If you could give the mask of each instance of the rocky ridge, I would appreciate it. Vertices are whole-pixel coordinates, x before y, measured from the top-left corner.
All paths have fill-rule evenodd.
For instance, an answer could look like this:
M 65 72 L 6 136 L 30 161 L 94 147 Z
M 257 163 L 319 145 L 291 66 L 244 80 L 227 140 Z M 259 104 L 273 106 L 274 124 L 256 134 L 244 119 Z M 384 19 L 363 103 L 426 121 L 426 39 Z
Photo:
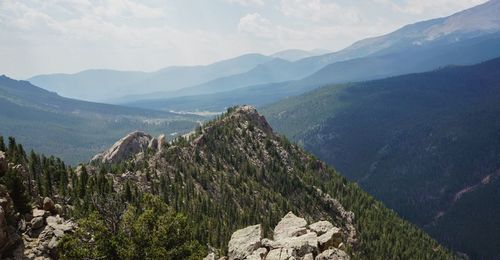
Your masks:
M 164 138 L 160 138 L 158 148 L 152 147 L 149 153 L 143 153 L 147 143 L 152 143 L 155 139 L 146 134 L 138 132 L 130 133 L 115 144 L 108 151 L 96 156 L 93 162 L 100 163 L 109 163 L 114 160 L 103 159 L 113 157 L 117 150 L 130 151 L 126 156 L 114 157 L 118 161 L 130 161 L 135 165 L 142 165 L 147 160 L 147 169 L 129 170 L 117 175 L 108 174 L 113 180 L 115 190 L 122 190 L 127 183 L 132 183 L 138 187 L 141 192 L 149 192 L 154 193 L 160 183 L 159 176 L 164 176 L 171 180 L 175 180 L 179 167 L 175 165 L 178 160 L 201 166 L 206 171 L 212 173 L 208 180 L 212 184 L 206 184 L 207 179 L 192 179 L 194 186 L 190 191 L 217 201 L 224 191 L 219 184 L 219 180 L 227 178 L 231 175 L 240 175 L 239 164 L 231 161 L 224 162 L 219 159 L 220 151 L 210 150 L 221 148 L 218 138 L 231 138 L 231 145 L 229 153 L 246 160 L 257 168 L 264 170 L 271 164 L 276 163 L 283 165 L 286 173 L 295 176 L 297 169 L 296 160 L 306 162 L 312 159 L 296 146 L 285 147 L 280 138 L 273 131 L 264 116 L 260 115 L 254 107 L 246 105 L 229 109 L 227 114 L 187 136 L 182 136 L 188 143 L 180 144 L 175 140 L 167 143 Z M 354 226 L 354 214 L 343 207 L 336 199 L 332 198 L 317 187 L 311 185 L 308 194 L 298 195 L 297 199 L 310 196 L 321 205 L 322 209 L 308 216 L 314 219 L 329 219 L 335 222 L 341 229 L 342 236 L 349 247 L 356 247 L 358 243 L 356 230 Z M 263 183 L 263 190 L 259 192 L 254 191 L 255 200 L 263 199 L 261 193 L 274 192 L 267 184 Z M 231 199 L 239 212 L 243 212 L 245 206 L 241 204 L 238 193 Z M 327 166 L 319 161 L 315 161 L 315 165 L 320 170 L 322 175 L 327 178 Z M 301 177 L 296 176 L 298 182 L 305 186 L 309 186 Z M 221 134 L 221 129 L 230 127 L 230 133 Z M 222 168 L 225 173 L 221 177 L 217 167 Z M 94 173 L 98 170 L 89 166 L 88 171 Z M 138 144 L 137 149 L 130 149 L 126 147 Z M 180 176 L 185 180 L 185 173 L 181 171 Z M 280 217 L 287 212 L 278 213 Z M 267 210 L 262 208 L 262 212 Z
M 151 193 L 161 197 L 177 211 L 190 217 L 195 224 L 195 230 L 203 243 L 224 251 L 241 243 L 251 241 L 234 259 L 329 259 L 345 259 L 345 251 L 355 258 L 378 258 L 399 250 L 398 258 L 421 257 L 447 259 L 448 253 L 430 238 L 396 216 L 390 211 L 356 186 L 340 176 L 333 169 L 275 133 L 265 119 L 251 106 L 232 107 L 224 114 L 198 128 L 190 135 L 179 137 L 167 143 L 157 150 L 140 151 L 121 162 L 116 172 L 105 175 L 113 179 L 114 191 L 121 191 L 124 187 L 131 191 Z M 304 221 L 295 220 L 305 227 L 295 232 L 281 234 L 289 239 L 285 243 L 278 233 L 274 237 L 274 232 L 285 214 L 290 211 L 300 213 Z M 245 238 L 229 240 L 235 230 L 253 223 L 262 223 L 240 233 Z M 328 230 L 337 238 L 331 246 L 319 245 Z M 89 174 L 96 174 L 100 167 L 111 167 L 97 163 L 88 166 Z M 304 219 L 328 221 L 308 225 Z M 293 243 L 307 243 L 304 248 Z M 207 259 L 215 259 L 218 255 L 214 253 Z M 273 239 L 263 239 L 271 234 Z M 383 239 L 371 239 L 382 235 Z M 332 243 L 329 238 L 324 243 Z M 389 241 L 398 241 L 397 245 Z
M 315 260 L 347 260 L 351 258 L 345 251 L 345 245 L 342 241 L 342 234 L 341 229 L 336 227 L 329 221 L 319 221 L 308 225 L 307 221 L 303 218 L 298 217 L 291 212 L 284 216 L 274 229 L 273 234 L 273 240 L 263 237 L 263 230 L 260 224 L 244 228 L 236 231 L 232 235 L 228 245 L 228 255 L 218 259 L 239 260 L 290 260 L 294 259 Z M 215 260 L 217 257 L 215 252 L 211 252 L 204 260 Z

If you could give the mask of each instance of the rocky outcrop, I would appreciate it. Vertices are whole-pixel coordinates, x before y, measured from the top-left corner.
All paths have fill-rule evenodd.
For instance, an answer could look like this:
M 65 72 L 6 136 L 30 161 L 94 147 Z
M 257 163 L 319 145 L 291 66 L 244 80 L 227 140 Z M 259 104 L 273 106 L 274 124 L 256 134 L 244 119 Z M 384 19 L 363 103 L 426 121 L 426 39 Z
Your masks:
M 152 141 L 153 137 L 149 135 L 142 132 L 137 131 L 129 134 L 118 141 L 109 149 L 102 153 L 97 155 L 92 158 L 91 162 L 116 163 L 128 159 L 134 155 L 135 155 L 146 150 Z
M 299 260 L 346 260 L 350 259 L 349 255 L 343 250 L 344 246 L 342 239 L 342 230 L 336 227 L 331 223 L 327 221 L 320 221 L 309 225 L 305 219 L 298 217 L 290 211 L 276 226 L 273 232 L 273 240 L 262 237 L 262 229 L 260 225 L 251 226 L 234 232 L 229 243 L 229 248 L 228 259 L 233 260 Z M 204 259 L 216 259 L 216 255 L 212 253 Z
M 163 148 L 166 144 L 166 138 L 163 134 L 156 138 L 149 135 L 140 131 L 136 131 L 129 134 L 124 137 L 118 141 L 110 148 L 106 151 L 102 153 L 96 155 L 92 158 L 91 163 L 117 163 L 131 158 L 148 150 L 155 152 L 161 152 Z
M 29 213 L 22 215 L 14 211 L 13 204 L 6 188 L 0 184 L 0 259 L 54 259 L 56 256 L 56 248 L 61 237 L 74 230 L 75 225 L 72 221 L 66 220 L 58 214 L 54 202 L 49 198 L 45 198 L 40 208 L 35 208 Z
M 34 208 L 32 214 L 33 217 L 27 225 L 19 225 L 21 226 L 20 230 L 23 231 L 21 243 L 19 243 L 13 251 L 12 256 L 13 259 L 53 259 L 56 255 L 56 248 L 61 238 L 66 234 L 72 232 L 76 226 L 72 221 L 66 220 L 59 215 L 56 215 L 51 212 L 44 209 L 46 205 L 47 197 L 44 201 L 44 208 Z M 22 223 L 25 220 L 21 220 Z
M 230 113 L 230 116 L 222 120 L 231 120 L 242 121 L 239 119 L 244 119 L 242 120 L 247 122 L 245 123 L 251 122 L 258 128 L 265 132 L 267 134 L 273 134 L 273 132 L 272 128 L 267 121 L 264 116 L 260 115 L 254 106 L 244 105 L 235 108 L 233 109 L 235 110 Z
M 357 232 L 354 226 L 354 213 L 350 211 L 345 210 L 339 201 L 331 197 L 329 194 L 325 193 L 320 189 L 316 187 L 316 191 L 323 203 L 324 203 L 337 212 L 338 217 L 341 223 L 343 223 L 342 229 L 344 233 L 343 237 L 347 237 L 345 242 L 355 248 L 358 246 Z

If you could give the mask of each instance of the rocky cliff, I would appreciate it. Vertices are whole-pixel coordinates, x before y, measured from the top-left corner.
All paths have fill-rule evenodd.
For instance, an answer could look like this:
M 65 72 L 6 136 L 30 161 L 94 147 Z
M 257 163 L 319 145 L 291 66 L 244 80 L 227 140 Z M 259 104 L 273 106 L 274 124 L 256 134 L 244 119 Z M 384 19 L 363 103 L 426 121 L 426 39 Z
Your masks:
M 136 131 L 129 134 L 118 141 L 110 148 L 102 153 L 98 154 L 92 158 L 91 162 L 111 163 L 115 163 L 129 159 L 131 157 L 150 149 L 154 151 L 160 150 L 165 141 L 165 137 L 166 136 L 162 135 L 157 138 L 155 138 L 149 135 L 139 131 Z

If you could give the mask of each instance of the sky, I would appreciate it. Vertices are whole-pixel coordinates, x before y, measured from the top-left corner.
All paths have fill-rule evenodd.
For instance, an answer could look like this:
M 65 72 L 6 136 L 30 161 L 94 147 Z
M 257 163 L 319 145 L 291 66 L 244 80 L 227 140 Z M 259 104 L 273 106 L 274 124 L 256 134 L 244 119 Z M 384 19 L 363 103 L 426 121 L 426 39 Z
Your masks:
M 327 49 L 333 51 L 340 50 L 358 40 L 388 33 L 410 23 L 450 15 L 456 12 L 482 3 L 487 0 L 250 0 L 0 0 L 0 73 L 19 79 L 25 79 L 38 74 L 57 73 L 74 73 L 87 69 L 105 69 L 154 71 L 168 66 L 206 64 L 248 53 L 270 54 L 285 49 Z

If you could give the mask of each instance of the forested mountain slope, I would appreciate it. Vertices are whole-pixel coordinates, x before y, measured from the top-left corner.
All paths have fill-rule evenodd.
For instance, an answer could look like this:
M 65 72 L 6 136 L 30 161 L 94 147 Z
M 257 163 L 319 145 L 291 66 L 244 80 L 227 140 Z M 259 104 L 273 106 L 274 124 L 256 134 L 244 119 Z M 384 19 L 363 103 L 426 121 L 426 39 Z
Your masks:
M 497 192 L 499 186 L 500 124 L 498 117 L 500 113 L 500 58 L 472 66 L 453 66 L 431 72 L 407 75 L 380 80 L 324 87 L 306 94 L 279 102 L 262 110 L 279 133 L 286 135 L 323 160 L 335 166 L 349 179 L 357 182 L 365 189 L 407 219 L 423 228 L 439 240 L 456 250 L 463 251 L 474 257 L 485 258 L 498 257 L 500 252 L 497 244 L 500 224 L 496 216 L 500 199 Z
M 117 164 L 111 164 L 98 160 L 89 165 L 81 165 L 76 168 L 67 167 L 61 160 L 32 153 L 27 155 L 21 145 L 10 137 L 6 145 L 0 137 L 0 185 L 0 196 L 10 204 L 2 203 L 0 233 L 7 231 L 9 235 L 0 240 L 10 246 L 0 248 L 0 255 L 33 258 L 40 256 L 67 259 L 97 258 L 116 259 L 160 258 L 165 259 L 199 259 L 217 247 L 224 254 L 230 233 L 249 224 L 261 223 L 265 234 L 278 223 L 284 229 L 282 216 L 291 210 L 310 221 L 327 220 L 339 228 L 341 246 L 353 258 L 366 259 L 383 258 L 452 259 L 452 255 L 426 234 L 402 219 L 363 191 L 355 184 L 338 175 L 334 170 L 274 133 L 264 118 L 251 107 L 229 108 L 228 113 L 204 125 L 191 135 L 178 138 L 171 143 L 157 142 Z M 127 148 L 141 144 L 133 142 L 119 142 Z M 72 218 L 78 225 L 63 219 Z M 21 225 L 26 225 L 17 230 L 10 228 Z
M 332 169 L 279 136 L 275 135 L 265 119 L 251 107 L 245 106 L 231 109 L 227 113 L 197 129 L 195 133 L 155 149 L 150 149 L 114 166 L 98 160 L 88 167 L 91 171 L 111 171 L 116 183 L 121 183 L 125 191 L 130 190 L 130 199 L 143 192 L 150 192 L 161 197 L 177 211 L 186 214 L 195 224 L 194 230 L 198 240 L 216 247 L 224 248 L 232 232 L 241 227 L 262 222 L 265 234 L 288 212 L 292 211 L 311 220 L 325 219 L 342 228 L 344 241 L 351 255 L 366 259 L 390 257 L 450 258 L 449 253 L 428 236 L 400 218 L 359 188 L 356 184 L 347 181 Z

